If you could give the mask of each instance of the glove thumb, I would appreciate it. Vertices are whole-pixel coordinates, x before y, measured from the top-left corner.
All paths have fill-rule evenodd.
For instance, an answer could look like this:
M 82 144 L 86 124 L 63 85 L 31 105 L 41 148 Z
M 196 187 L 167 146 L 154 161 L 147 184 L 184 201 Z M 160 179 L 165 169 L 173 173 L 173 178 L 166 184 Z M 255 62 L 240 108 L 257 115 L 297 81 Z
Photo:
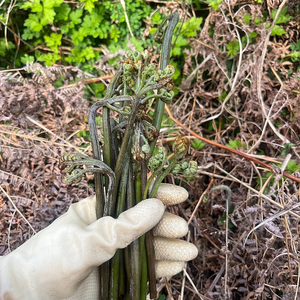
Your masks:
M 142 201 L 135 206 L 122 213 L 117 219 L 110 217 L 104 217 L 100 219 L 88 226 L 87 230 L 94 233 L 93 236 L 93 242 L 96 246 L 89 249 L 98 249 L 102 252 L 101 255 L 93 255 L 93 257 L 101 257 L 101 263 L 99 260 L 95 265 L 100 264 L 112 257 L 117 249 L 124 248 L 130 244 L 134 240 L 154 227 L 162 218 L 164 211 L 164 205 L 160 200 L 154 198 L 148 199 Z

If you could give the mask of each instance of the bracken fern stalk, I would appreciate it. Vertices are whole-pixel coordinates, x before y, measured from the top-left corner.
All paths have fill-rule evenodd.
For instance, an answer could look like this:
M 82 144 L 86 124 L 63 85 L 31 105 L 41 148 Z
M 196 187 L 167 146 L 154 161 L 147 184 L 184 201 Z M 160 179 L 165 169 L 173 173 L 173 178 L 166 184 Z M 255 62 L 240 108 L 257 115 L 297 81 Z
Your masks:
M 128 52 L 127 57 L 121 64 L 110 84 L 105 97 L 91 106 L 89 117 L 89 126 L 93 155 L 93 159 L 74 154 L 67 154 L 61 160 L 61 169 L 66 175 L 64 179 L 66 183 L 78 183 L 85 172 L 95 172 L 96 210 L 97 218 L 108 215 L 116 217 L 123 211 L 131 207 L 148 196 L 147 191 L 149 187 L 147 180 L 147 163 L 151 157 L 161 124 L 165 102 L 170 103 L 174 94 L 172 90 L 174 86 L 171 78 L 175 71 L 174 67 L 168 64 L 170 55 L 172 35 L 178 20 L 177 12 L 167 18 L 157 30 L 157 35 L 163 42 L 160 68 L 151 62 L 151 54 L 147 49 L 141 52 L 135 51 Z M 123 250 L 119 250 L 111 261 L 107 262 L 100 267 L 100 274 L 101 300 L 114 300 L 121 299 L 142 300 L 146 299 L 147 291 L 147 281 L 149 281 L 150 292 L 151 298 L 156 298 L 154 259 L 154 253 L 151 233 L 147 233 L 145 242 L 145 235 Z M 103 149 L 101 149 L 96 124 L 97 110 L 102 107 L 102 116 L 103 122 L 102 133 Z M 156 188 L 151 192 L 153 196 L 159 184 L 166 174 L 172 170 L 179 157 L 174 160 L 154 184 Z M 147 113 L 148 105 L 152 99 L 156 99 L 156 106 L 153 122 Z M 113 120 L 110 116 L 112 111 L 118 114 L 118 118 Z M 80 169 L 81 165 L 92 165 L 88 168 Z

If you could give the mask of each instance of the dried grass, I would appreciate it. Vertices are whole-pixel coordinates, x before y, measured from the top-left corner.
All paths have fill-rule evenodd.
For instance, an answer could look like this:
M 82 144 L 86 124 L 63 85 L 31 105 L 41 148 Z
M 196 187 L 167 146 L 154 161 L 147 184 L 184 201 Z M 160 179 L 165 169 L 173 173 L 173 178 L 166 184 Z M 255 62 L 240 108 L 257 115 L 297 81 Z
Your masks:
M 199 247 L 200 255 L 193 262 L 188 264 L 188 273 L 203 299 L 299 299 L 299 277 L 299 185 L 291 180 L 283 179 L 281 175 L 291 157 L 299 165 L 299 120 L 298 122 L 300 75 L 296 65 L 284 59 L 285 55 L 290 53 L 289 43 L 295 43 L 299 38 L 294 19 L 283 26 L 288 33 L 280 38 L 271 37 L 263 25 L 245 24 L 242 15 L 248 13 L 255 17 L 262 17 L 261 6 L 252 3 L 241 6 L 233 11 L 237 1 L 224 1 L 221 6 L 221 11 L 211 11 L 198 38 L 194 40 L 192 49 L 184 51 L 188 55 L 184 67 L 185 80 L 181 93 L 172 109 L 173 116 L 180 122 L 198 134 L 221 144 L 226 144 L 231 140 L 241 140 L 244 146 L 240 150 L 248 153 L 262 160 L 282 162 L 285 160 L 281 155 L 285 143 L 291 142 L 295 145 L 281 168 L 274 168 L 278 174 L 266 178 L 266 169 L 209 145 L 199 151 L 192 150 L 191 155 L 200 165 L 197 179 L 186 182 L 190 191 L 191 201 L 182 205 L 176 212 L 190 222 L 191 240 Z M 227 66 L 226 45 L 234 39 L 240 41 L 242 37 L 253 31 L 258 33 L 255 43 L 247 44 L 234 59 L 236 67 L 231 69 L 231 77 Z M 212 194 L 208 199 L 204 194 L 209 192 L 211 186 L 216 186 L 224 183 L 232 189 L 234 210 L 229 219 L 233 227 L 227 230 L 220 218 L 226 215 L 226 194 L 221 192 Z M 181 275 L 170 280 L 173 299 L 200 299 L 190 283 L 185 280 L 187 286 L 184 298 L 179 297 L 183 280 Z M 268 10 L 281 8 L 289 4 L 286 0 L 279 3 L 266 4 Z M 222 102 L 217 99 L 226 90 L 228 95 Z M 215 33 L 212 38 L 208 32 L 213 24 Z M 256 227 L 246 241 L 247 234 Z M 257 155 L 263 151 L 265 155 Z M 296 171 L 295 176 L 300 177 Z
M 77 187 L 68 187 L 62 184 L 60 172 L 58 168 L 58 160 L 63 153 L 74 149 L 78 150 L 77 146 L 83 146 L 88 143 L 71 134 L 86 127 L 84 117 L 88 112 L 88 102 L 83 96 L 83 85 L 79 84 L 67 89 L 55 89 L 52 84 L 58 79 L 62 77 L 66 86 L 77 77 L 84 79 L 84 74 L 76 68 L 53 67 L 49 69 L 37 64 L 28 66 L 24 69 L 0 73 L 0 104 L 2 108 L 0 119 L 0 157 L 1 161 L 0 176 L 1 189 L 0 208 L 1 217 L 0 254 L 4 255 L 15 249 L 33 235 L 33 230 L 38 231 L 47 226 L 60 215 L 65 212 L 71 203 L 87 196 L 88 192 L 92 192 L 85 181 Z

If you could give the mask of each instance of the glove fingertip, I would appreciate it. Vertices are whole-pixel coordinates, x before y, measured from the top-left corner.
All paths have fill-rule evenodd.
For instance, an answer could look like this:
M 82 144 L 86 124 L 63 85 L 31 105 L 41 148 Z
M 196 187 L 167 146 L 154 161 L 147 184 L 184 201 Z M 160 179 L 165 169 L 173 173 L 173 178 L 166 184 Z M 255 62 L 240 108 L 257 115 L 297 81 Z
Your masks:
M 182 187 L 171 184 L 165 183 L 161 183 L 161 184 L 158 189 L 156 194 L 155 197 L 162 201 L 165 205 L 175 205 L 179 203 L 184 202 L 188 197 L 188 193 L 186 189 Z
M 158 278 L 167 277 L 171 277 L 179 273 L 183 270 L 184 266 L 184 262 L 182 261 L 174 261 L 158 260 L 160 261 L 155 261 L 155 267 L 156 277 Z
M 182 237 L 186 235 L 188 231 L 188 225 L 186 221 L 182 218 L 178 216 L 168 212 L 165 212 L 160 222 L 154 227 L 153 231 L 153 235 L 155 236 L 159 236 L 173 238 L 178 238 Z
M 162 237 L 155 237 L 154 240 L 154 244 L 155 254 L 156 260 L 160 260 L 181 261 L 189 261 L 195 259 L 198 255 L 198 251 L 197 247 L 193 244 L 185 241 L 183 240 L 173 239 Z
M 132 211 L 131 219 L 136 220 L 136 221 L 141 223 L 145 223 L 147 227 L 146 231 L 147 231 L 153 228 L 161 219 L 163 215 L 165 208 L 165 207 L 162 202 L 158 199 L 154 198 L 151 198 L 144 200 L 139 203 L 133 208 L 127 211 Z

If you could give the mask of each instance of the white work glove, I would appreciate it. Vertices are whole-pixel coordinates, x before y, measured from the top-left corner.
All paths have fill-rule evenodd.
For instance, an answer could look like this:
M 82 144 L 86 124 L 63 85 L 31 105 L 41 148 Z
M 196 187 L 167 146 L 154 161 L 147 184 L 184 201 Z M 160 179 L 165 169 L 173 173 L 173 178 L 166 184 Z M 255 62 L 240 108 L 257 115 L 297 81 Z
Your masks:
M 97 267 L 112 257 L 117 249 L 125 247 L 140 236 L 155 226 L 161 219 L 164 213 L 164 205 L 159 199 L 148 199 L 141 202 L 134 207 L 122 213 L 117 219 L 106 217 L 96 220 L 95 205 L 95 197 L 89 197 L 75 204 L 71 205 L 68 211 L 17 249 L 8 255 L 0 258 L 0 300 L 36 300 L 83 299 L 88 300 L 97 299 L 99 292 Z M 168 266 L 165 260 L 176 260 L 177 273 L 183 269 L 183 262 L 195 258 L 198 253 L 197 248 L 192 244 L 182 241 L 171 239 L 165 243 L 165 238 L 156 237 L 154 241 L 157 261 L 156 268 L 158 276 L 171 276 L 175 273 L 165 273 L 164 265 Z M 185 189 L 171 185 L 162 184 L 158 191 L 157 197 L 167 204 L 164 200 L 168 199 L 174 204 L 184 201 L 188 196 Z M 166 236 L 166 232 L 163 219 L 157 229 L 156 234 L 162 234 Z M 165 195 L 171 192 L 171 197 Z M 177 224 L 186 222 L 181 220 Z
M 185 262 L 194 259 L 198 255 L 198 251 L 196 245 L 177 239 L 184 236 L 188 233 L 188 224 L 184 219 L 169 212 L 165 212 L 160 222 L 153 228 L 154 242 L 155 256 L 156 260 L 155 264 L 156 276 L 157 278 L 166 277 L 170 277 L 177 274 L 183 270 Z M 166 205 L 175 205 L 188 199 L 188 193 L 184 188 L 170 184 L 162 183 L 159 188 L 155 196 L 157 198 L 162 201 Z

